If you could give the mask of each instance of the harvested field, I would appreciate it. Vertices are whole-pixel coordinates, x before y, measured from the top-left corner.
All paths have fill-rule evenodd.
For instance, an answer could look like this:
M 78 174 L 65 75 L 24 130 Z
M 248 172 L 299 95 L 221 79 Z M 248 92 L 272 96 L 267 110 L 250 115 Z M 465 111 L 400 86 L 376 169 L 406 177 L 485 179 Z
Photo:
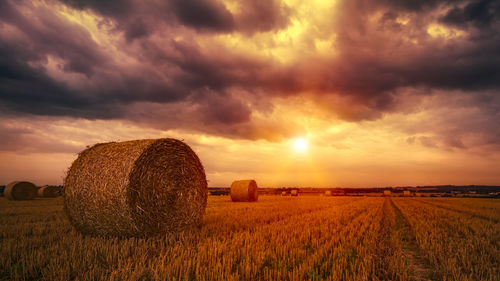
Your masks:
M 150 239 L 130 238 L 102 238 L 82 235 L 75 230 L 64 215 L 62 198 L 27 201 L 11 201 L 0 197 L 0 280 L 266 280 L 491 280 L 500 280 L 500 201 L 495 199 L 477 199 L 303 196 L 296 198 L 276 196 L 261 196 L 257 202 L 235 204 L 226 196 L 209 197 L 203 225 L 198 231 L 190 231 L 167 237 Z

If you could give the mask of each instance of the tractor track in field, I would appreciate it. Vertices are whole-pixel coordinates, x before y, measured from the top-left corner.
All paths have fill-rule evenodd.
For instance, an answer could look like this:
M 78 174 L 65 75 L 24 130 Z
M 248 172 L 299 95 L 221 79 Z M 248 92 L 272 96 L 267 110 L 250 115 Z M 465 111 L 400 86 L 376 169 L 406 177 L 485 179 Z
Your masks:
M 395 226 L 396 230 L 399 230 L 399 238 L 402 243 L 402 251 L 410 266 L 412 274 L 412 280 L 420 281 L 439 280 L 438 276 L 436 274 L 431 268 L 430 263 L 420 255 L 418 245 L 414 231 L 406 217 L 402 212 L 395 204 L 392 199 L 388 198 L 395 214 Z
M 474 213 L 469 211 L 456 209 L 451 207 L 443 206 L 438 204 L 420 200 L 412 199 L 413 201 L 418 202 L 437 207 L 442 209 L 451 211 L 456 212 L 460 214 L 468 215 L 473 217 L 481 219 L 495 223 L 499 223 L 500 221 L 499 219 L 494 218 Z
M 381 211 L 380 231 L 377 240 L 377 249 L 375 253 L 377 262 L 375 266 L 375 274 L 378 280 L 393 280 L 397 277 L 394 276 L 394 272 L 391 272 L 390 264 L 390 260 L 394 254 L 394 250 L 391 244 L 392 220 L 391 207 L 389 202 L 387 198 L 384 201 Z

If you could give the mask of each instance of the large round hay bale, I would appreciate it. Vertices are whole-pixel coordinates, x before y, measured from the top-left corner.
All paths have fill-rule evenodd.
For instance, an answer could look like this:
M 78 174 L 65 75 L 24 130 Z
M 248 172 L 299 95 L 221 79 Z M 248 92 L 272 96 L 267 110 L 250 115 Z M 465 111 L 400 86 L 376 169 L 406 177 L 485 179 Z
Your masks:
M 329 190 L 324 192 L 326 193 L 323 195 L 328 196 L 332 196 L 332 192 Z
M 37 188 L 33 183 L 24 181 L 15 181 L 7 185 L 4 191 L 5 196 L 10 200 L 30 200 L 35 199 L 35 198 L 37 194 Z
M 198 157 L 188 145 L 176 139 L 151 139 L 97 144 L 81 152 L 68 171 L 64 185 L 64 198 L 65 210 L 76 229 L 86 234 L 142 237 L 172 233 L 200 224 L 207 204 L 207 183 L 204 169 Z
M 290 196 L 298 196 L 298 190 L 291 190 L 290 194 L 292 195 Z
M 231 184 L 230 193 L 231 200 L 237 202 L 252 202 L 258 200 L 258 188 L 255 180 L 239 180 L 235 181 Z
M 282 191 L 281 194 L 281 196 L 287 196 L 287 192 L 286 191 Z
M 45 186 L 40 187 L 38 190 L 38 195 L 39 197 L 48 198 L 54 198 L 59 196 L 59 188 L 56 186 L 45 185 Z

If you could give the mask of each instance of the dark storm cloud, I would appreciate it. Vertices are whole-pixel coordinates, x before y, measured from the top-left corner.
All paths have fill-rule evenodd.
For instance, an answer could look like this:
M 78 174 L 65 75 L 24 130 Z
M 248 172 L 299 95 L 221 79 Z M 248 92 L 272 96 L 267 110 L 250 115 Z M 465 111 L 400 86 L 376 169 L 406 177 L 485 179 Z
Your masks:
M 280 29 L 285 27 L 289 24 L 292 11 L 285 3 L 280 0 L 256 1 L 251 0 L 247 1 L 242 1 L 242 10 L 244 11 L 238 18 L 238 22 L 240 29 L 251 32 L 260 31 L 269 31 L 275 29 Z
M 31 40 L 25 44 L 18 42 L 11 43 L 8 48 L 9 42 L 4 42 L 4 45 L 8 45 L 2 50 L 5 52 L 10 50 L 19 54 L 11 54 L 18 57 L 22 57 L 28 61 L 33 60 L 43 60 L 46 54 L 52 54 L 67 60 L 64 69 L 68 71 L 81 73 L 87 76 L 91 76 L 94 71 L 94 67 L 98 64 L 105 63 L 106 58 L 100 51 L 97 45 L 90 37 L 87 31 L 75 25 L 72 25 L 56 17 L 49 11 L 42 9 L 37 9 L 37 16 L 40 21 L 39 24 L 34 23 L 31 18 L 22 14 L 8 1 L 2 3 L 2 8 L 0 12 L 1 22 L 13 25 L 20 29 Z M 11 44 L 17 44 L 15 47 Z
M 258 77 L 258 72 L 265 68 L 266 64 L 258 61 L 253 61 L 243 57 L 234 56 L 226 57 L 222 54 L 212 56 L 208 56 L 202 53 L 196 45 L 192 45 L 174 42 L 172 42 L 172 46 L 177 52 L 177 56 L 169 57 L 167 60 L 183 70 L 183 76 L 176 78 L 183 84 L 196 89 L 206 87 L 218 91 L 223 91 L 233 86 L 255 87 L 257 85 L 254 84 Z
M 21 115 L 28 114 L 48 116 L 67 116 L 97 119 L 137 118 L 134 113 L 130 112 L 132 103 L 152 103 L 165 104 L 186 101 L 187 105 L 196 108 L 191 114 L 182 114 L 183 118 L 171 123 L 172 116 L 161 116 L 169 119 L 158 124 L 150 120 L 141 120 L 162 129 L 175 128 L 192 128 L 204 131 L 217 132 L 234 136 L 241 134 L 253 137 L 252 126 L 247 129 L 221 129 L 217 126 L 230 127 L 250 120 L 251 109 L 239 99 L 225 94 L 228 88 L 236 84 L 245 84 L 249 79 L 250 68 L 257 68 L 260 64 L 241 58 L 209 57 L 203 54 L 195 44 L 183 44 L 172 41 L 155 49 L 154 44 L 146 43 L 141 52 L 147 59 L 146 64 L 135 68 L 123 69 L 91 39 L 91 35 L 79 26 L 71 24 L 52 14 L 50 10 L 38 8 L 36 20 L 26 18 L 11 2 L 5 2 L 2 22 L 17 27 L 24 36 L 0 36 L 0 110 L 9 115 Z M 49 56 L 60 60 L 55 68 L 64 73 L 78 73 L 85 76 L 86 84 L 75 86 L 48 74 L 43 65 L 47 65 Z M 157 70 L 164 67 L 173 69 L 167 78 Z M 130 36 L 126 34 L 127 40 L 133 37 L 137 37 L 137 33 Z M 147 65 L 147 63 L 155 64 L 158 69 Z M 175 53 L 169 55 L 168 49 Z
M 79 26 L 67 22 L 56 16 L 46 9 L 40 8 L 36 11 L 37 21 L 24 16 L 9 2 L 3 2 L 2 7 L 2 23 L 16 26 L 22 33 L 21 39 L 16 38 L 0 37 L 0 106 L 8 111 L 45 115 L 93 118 L 117 118 L 124 115 L 124 105 L 137 101 L 170 102 L 182 99 L 188 89 L 183 88 L 183 85 L 169 85 L 156 71 L 148 69 L 138 69 L 130 71 L 121 71 L 91 38 L 90 34 Z M 62 71 L 68 73 L 78 73 L 84 75 L 95 85 L 77 88 L 71 86 L 50 76 L 39 64 L 46 64 L 49 56 L 61 59 L 63 64 L 57 66 Z
M 118 17 L 124 16 L 130 14 L 133 10 L 133 0 L 104 0 L 106 1 L 98 0 L 59 0 L 62 2 L 72 6 L 79 9 L 91 9 L 98 12 L 103 15 L 110 16 Z
M 226 95 L 215 94 L 213 93 L 208 93 L 204 103 L 200 105 L 199 110 L 204 119 L 204 123 L 208 125 L 212 123 L 229 125 L 234 124 L 243 123 L 251 121 L 250 118 L 251 111 L 250 108 L 239 100 L 231 98 Z
M 234 22 L 233 15 L 219 2 L 211 0 L 171 0 L 170 4 L 175 14 L 182 24 L 193 27 L 197 29 L 209 29 L 221 31 L 229 31 L 233 29 L 235 24 Z
M 71 109 L 84 108 L 88 103 L 84 98 L 80 97 L 78 93 L 53 80 L 40 70 L 29 66 L 26 60 L 28 58 L 36 58 L 36 55 L 29 52 L 25 53 L 19 48 L 15 48 L 0 39 L 0 92 L 2 93 L 0 97 L 0 107 L 4 107 L 4 110 L 9 110 L 37 114 L 71 115 L 75 113 Z
M 172 0 L 166 1 L 152 0 L 144 1 L 122 0 L 100 1 L 66 0 L 59 0 L 77 9 L 90 9 L 102 15 L 110 17 L 119 21 L 119 28 L 124 31 L 127 39 L 131 40 L 149 35 L 159 29 L 164 25 L 171 25 L 177 23 L 194 29 L 203 32 L 231 33 L 237 31 L 243 31 L 247 33 L 252 33 L 284 28 L 289 22 L 289 18 L 292 12 L 290 8 L 286 6 L 284 2 L 280 0 L 261 1 L 245 0 L 240 2 L 241 10 L 238 14 L 232 14 L 220 0 Z M 151 23 L 147 24 L 144 18 L 150 19 Z
M 63 58 L 66 62 L 63 67 L 64 71 L 81 73 L 90 77 L 93 73 L 94 65 L 105 59 L 98 51 L 92 41 L 87 39 L 82 31 L 66 25 L 62 22 L 58 22 L 55 18 L 41 12 L 40 18 L 44 20 L 42 25 L 38 26 L 33 24 L 16 10 L 9 2 L 3 2 L 1 11 L 2 22 L 14 25 L 23 31 L 30 40 L 29 42 L 9 42 L 7 38 L 0 38 L 0 93 L 0 106 L 7 110 L 46 115 L 69 115 L 93 117 L 104 117 L 109 113 L 90 110 L 82 113 L 81 110 L 90 109 L 91 99 L 84 97 L 82 93 L 72 89 L 48 76 L 41 68 L 31 65 L 34 63 L 47 60 L 47 55 L 49 54 Z M 81 35 L 74 39 L 74 34 Z
M 151 27 L 145 20 L 141 18 L 137 18 L 136 20 L 130 21 L 125 29 L 125 36 L 128 42 L 132 41 L 132 40 L 141 38 L 149 36 L 152 32 L 153 32 Z
M 79 9 L 89 9 L 95 11 L 101 15 L 108 16 L 117 20 L 120 28 L 124 30 L 128 39 L 138 38 L 151 33 L 154 29 L 158 27 L 158 23 L 169 24 L 173 23 L 173 16 L 177 19 L 179 23 L 196 29 L 229 32 L 234 28 L 234 22 L 233 15 L 226 9 L 224 5 L 215 0 L 181 0 L 159 1 L 142 1 L 122 0 L 100 1 L 62 0 L 61 1 Z M 143 20 L 137 19 L 137 15 L 143 18 L 154 18 L 155 25 L 146 26 Z
M 105 51 L 83 27 L 58 17 L 48 8 L 36 7 L 27 2 L 0 1 L 0 22 L 15 27 L 23 36 L 0 35 L 0 107 L 17 114 L 57 115 L 99 119 L 119 118 L 140 120 L 160 128 L 187 128 L 234 137 L 268 138 L 269 131 L 259 132 L 251 117 L 258 100 L 279 97 L 302 96 L 310 98 L 342 119 L 354 121 L 376 119 L 388 112 L 396 111 L 402 93 L 408 89 L 418 89 L 422 96 L 459 90 L 470 96 L 469 106 L 488 109 L 490 115 L 480 127 L 482 132 L 498 119 L 499 108 L 488 107 L 481 100 L 486 92 L 497 94 L 500 89 L 500 28 L 497 1 L 343 1 L 337 7 L 339 11 L 333 22 L 314 28 L 319 31 L 337 35 L 333 47 L 338 55 L 329 57 L 297 53 L 291 64 L 282 64 L 275 60 L 234 52 L 224 45 L 202 46 L 195 38 L 235 33 L 252 39 L 256 33 L 277 31 L 288 26 L 292 18 L 301 20 L 291 7 L 287 7 L 282 1 L 240 1 L 240 12 L 233 14 L 219 0 L 186 1 L 73 1 L 61 1 L 78 9 L 85 9 L 103 16 L 101 24 L 112 21 L 117 29 L 113 34 L 123 36 L 116 47 L 138 62 L 126 65 Z M 65 74 L 81 75 L 83 83 L 71 83 L 49 74 L 41 65 L 46 65 L 50 58 L 57 58 L 58 70 Z M 427 31 L 428 25 L 440 23 L 465 34 L 454 38 L 432 37 Z M 155 107 L 155 115 L 171 119 L 160 122 L 147 117 L 149 112 L 140 108 L 141 103 Z M 18 8 L 23 5 L 34 12 L 32 17 L 25 16 Z M 461 140 L 447 140 L 449 146 L 461 147 Z M 408 18 L 406 25 L 399 22 L 400 17 Z M 178 35 L 184 36 L 185 40 L 173 40 Z M 183 119 L 173 118 L 174 113 L 182 115 Z M 283 135 L 290 133 L 283 129 Z
M 326 96 L 331 94 L 349 97 L 352 108 L 360 105 L 375 112 L 358 115 L 346 114 L 346 118 L 355 120 L 380 116 L 384 112 L 394 109 L 394 98 L 398 96 L 401 89 L 414 88 L 421 88 L 423 92 L 431 93 L 437 90 L 456 90 L 469 91 L 473 96 L 476 91 L 493 90 L 497 92 L 500 88 L 500 42 L 498 19 L 483 13 L 483 22 L 489 22 L 490 30 L 478 29 L 468 26 L 460 28 L 466 34 L 458 38 L 446 39 L 441 37 L 433 38 L 427 31 L 427 25 L 439 23 L 444 11 L 455 9 L 455 1 L 402 1 L 397 3 L 392 1 L 343 1 L 339 8 L 341 12 L 337 22 L 338 29 L 336 46 L 339 54 L 335 59 L 318 62 L 311 60 L 297 64 L 293 68 L 277 74 L 271 82 L 273 86 L 286 92 L 302 92 L 309 89 Z M 408 18 L 409 22 L 405 26 L 397 21 L 399 16 Z M 373 23 L 373 17 L 378 14 L 383 15 Z M 471 1 L 465 8 L 478 3 Z M 478 13 L 476 20 L 480 21 L 481 17 Z
M 371 1 L 380 4 L 384 4 L 390 6 L 394 8 L 403 10 L 405 11 L 422 12 L 423 10 L 436 8 L 437 6 L 444 5 L 452 3 L 457 3 L 464 2 L 464 0 L 380 0 L 378 1 Z
M 482 0 L 480 1 L 476 1 L 469 3 L 462 8 L 458 7 L 454 7 L 447 12 L 445 16 L 442 17 L 442 21 L 446 23 L 459 26 L 463 26 L 469 23 L 471 23 L 479 27 L 487 27 L 491 25 L 494 21 L 497 21 L 500 16 L 500 2 L 492 0 Z

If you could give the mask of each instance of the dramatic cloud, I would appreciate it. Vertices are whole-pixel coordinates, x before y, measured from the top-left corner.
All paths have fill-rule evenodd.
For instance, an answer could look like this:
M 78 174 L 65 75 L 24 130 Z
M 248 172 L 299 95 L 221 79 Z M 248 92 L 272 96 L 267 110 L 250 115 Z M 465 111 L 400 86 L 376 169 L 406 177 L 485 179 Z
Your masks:
M 500 15 L 500 4 L 498 1 L 490 0 L 482 0 L 468 3 L 467 2 L 465 6 L 461 7 L 456 6 L 449 10 L 448 11 L 445 16 L 442 17 L 442 21 L 446 23 L 463 27 L 468 24 L 472 24 L 480 28 L 486 28 L 490 27 L 493 23 L 497 22 Z
M 153 102 L 163 104 L 183 101 L 200 108 L 199 113 L 221 126 L 251 122 L 252 99 L 302 95 L 313 95 L 321 104 L 326 101 L 333 103 L 331 108 L 338 108 L 348 103 L 350 108 L 333 112 L 349 120 L 377 119 L 381 113 L 393 110 L 395 97 L 408 88 L 417 88 L 430 94 L 433 90 L 463 90 L 475 95 L 477 91 L 498 90 L 500 77 L 499 33 L 489 34 L 493 30 L 498 31 L 497 4 L 493 1 L 391 1 L 387 2 L 345 1 L 327 11 L 325 15 L 337 16 L 336 21 L 316 22 L 313 14 L 304 14 L 303 7 L 291 8 L 279 1 L 260 2 L 248 1 L 236 2 L 231 12 L 224 2 L 204 0 L 200 1 L 74 1 L 62 1 L 70 7 L 100 15 L 95 21 L 98 29 L 94 30 L 65 16 L 67 8 L 51 0 L 44 5 L 6 1 L 2 3 L 1 55 L 2 106 L 10 111 L 46 115 L 58 115 L 91 118 L 123 118 L 128 115 L 128 107 L 135 102 Z M 335 39 L 329 40 L 332 56 L 314 52 L 301 54 L 298 47 L 295 53 L 294 41 L 288 42 L 285 47 L 292 51 L 288 63 L 281 62 L 281 53 L 266 57 L 261 50 L 283 49 L 272 35 L 277 35 L 290 24 L 290 18 L 306 26 L 300 36 L 291 32 L 289 39 L 303 40 L 310 50 L 318 49 L 318 40 L 333 34 Z M 272 32 L 261 42 L 253 42 L 256 53 L 231 48 L 232 40 L 243 41 L 257 39 L 249 32 Z M 95 31 L 115 39 L 107 47 L 96 38 Z M 220 40 L 220 34 L 209 35 L 206 30 L 227 33 L 227 40 Z M 238 99 L 237 90 L 249 93 L 244 100 Z M 476 24 L 488 25 L 490 29 L 476 29 Z M 228 105 L 214 107 L 214 100 Z M 454 30 L 440 23 L 457 26 Z M 315 29 L 317 34 L 306 35 Z
M 321 135 L 335 124 L 354 123 L 362 128 L 370 122 L 400 135 L 401 145 L 446 151 L 481 154 L 500 151 L 500 134 L 497 127 L 500 122 L 500 3 L 492 0 L 381 0 L 325 1 L 273 0 L 265 1 L 239 0 L 123 0 L 101 1 L 65 0 L 25 1 L 0 1 L 0 118 L 11 123 L 0 127 L 5 140 L 0 147 L 3 151 L 23 151 L 15 140 L 19 139 L 34 151 L 67 152 L 75 147 L 62 145 L 60 150 L 37 141 L 32 130 L 14 120 L 45 118 L 51 122 L 58 119 L 123 122 L 162 131 L 174 130 L 238 140 L 261 140 L 279 143 L 299 134 Z M 326 144 L 338 138 L 326 135 L 320 142 Z M 339 140 L 336 148 L 352 146 Z

